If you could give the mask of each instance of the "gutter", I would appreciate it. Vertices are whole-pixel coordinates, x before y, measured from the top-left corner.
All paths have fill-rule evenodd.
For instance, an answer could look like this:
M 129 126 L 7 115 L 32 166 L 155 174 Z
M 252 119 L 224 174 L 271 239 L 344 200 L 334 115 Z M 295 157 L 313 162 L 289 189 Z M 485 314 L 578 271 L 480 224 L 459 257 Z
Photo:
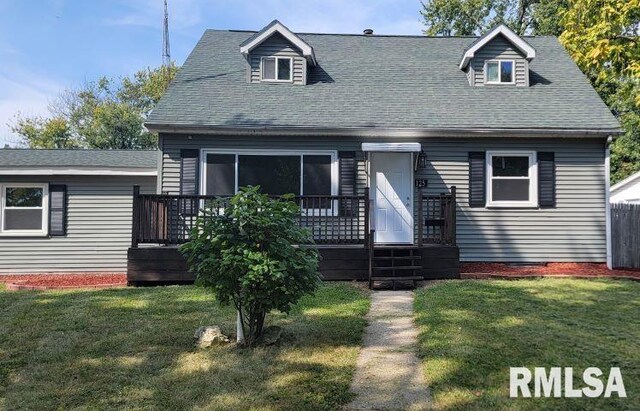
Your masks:
M 326 128 L 308 127 L 272 126 L 237 126 L 233 127 L 202 125 L 189 125 L 148 123 L 144 126 L 151 132 L 163 133 L 249 136 L 253 135 L 266 136 L 339 136 L 346 137 L 401 138 L 464 137 L 474 136 L 483 137 L 487 136 L 492 137 L 599 137 L 606 138 L 622 134 L 622 130 L 618 128 L 602 129 L 535 128 L 389 128 L 367 127 Z

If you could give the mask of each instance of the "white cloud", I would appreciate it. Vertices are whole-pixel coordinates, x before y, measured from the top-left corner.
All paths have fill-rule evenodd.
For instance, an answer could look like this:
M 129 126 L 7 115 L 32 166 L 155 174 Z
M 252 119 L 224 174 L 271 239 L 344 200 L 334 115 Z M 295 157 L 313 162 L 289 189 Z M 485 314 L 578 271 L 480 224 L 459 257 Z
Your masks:
M 20 72 L 0 72 L 0 148 L 6 144 L 15 145 L 20 141 L 18 136 L 12 133 L 8 124 L 13 121 L 15 115 L 19 112 L 26 116 L 46 114 L 49 102 L 57 96 L 61 89 L 61 85 L 46 78 L 33 73 Z

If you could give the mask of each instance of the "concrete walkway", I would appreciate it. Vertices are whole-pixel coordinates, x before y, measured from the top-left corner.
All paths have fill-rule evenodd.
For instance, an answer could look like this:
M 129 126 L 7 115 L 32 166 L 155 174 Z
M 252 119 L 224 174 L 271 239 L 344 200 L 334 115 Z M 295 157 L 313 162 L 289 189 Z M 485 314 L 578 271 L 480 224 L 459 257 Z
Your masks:
M 357 369 L 350 389 L 358 396 L 345 408 L 349 410 L 424 410 L 430 408 L 430 392 L 425 382 L 420 361 L 415 354 L 418 330 L 413 321 L 413 303 L 414 295 L 412 291 L 378 291 L 373 293 L 371 309 L 367 316 L 369 323 L 365 331 L 364 343 L 357 362 Z

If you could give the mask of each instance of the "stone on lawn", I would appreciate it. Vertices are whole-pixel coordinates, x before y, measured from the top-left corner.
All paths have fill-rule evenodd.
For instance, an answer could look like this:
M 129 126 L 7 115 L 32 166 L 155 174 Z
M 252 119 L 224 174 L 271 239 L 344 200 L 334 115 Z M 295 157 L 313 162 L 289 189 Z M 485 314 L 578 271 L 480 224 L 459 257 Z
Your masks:
M 230 342 L 229 338 L 223 334 L 218 326 L 201 326 L 195 331 L 196 345 L 200 348 L 205 348 L 210 346 L 214 344 L 222 344 Z

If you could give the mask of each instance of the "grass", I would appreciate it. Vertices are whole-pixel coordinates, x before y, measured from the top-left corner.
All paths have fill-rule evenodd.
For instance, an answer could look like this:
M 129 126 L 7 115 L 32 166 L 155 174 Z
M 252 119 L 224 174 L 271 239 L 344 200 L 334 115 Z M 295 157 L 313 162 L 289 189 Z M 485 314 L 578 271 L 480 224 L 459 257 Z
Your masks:
M 278 346 L 244 350 L 229 346 L 198 350 L 194 348 L 193 332 L 200 325 L 220 325 L 226 334 L 235 334 L 235 314 L 231 309 L 219 307 L 203 289 L 191 286 L 80 291 L 21 292 L 0 291 L 0 409 L 166 409 L 265 410 L 336 409 L 350 400 L 349 386 L 354 370 L 369 303 L 366 292 L 347 284 L 329 284 L 323 286 L 314 297 L 304 298 L 289 316 L 275 313 L 268 317 L 268 323 L 284 326 L 284 342 Z
M 417 322 L 419 326 L 419 351 L 437 409 L 492 410 L 525 410 L 544 409 L 569 410 L 640 409 L 640 284 L 629 281 L 558 279 L 511 281 L 457 281 L 443 282 L 419 291 L 415 303 Z M 628 398 L 579 398 L 575 399 L 559 398 L 509 398 L 509 370 L 510 366 L 541 367 L 574 367 L 574 387 L 583 387 L 582 371 L 589 366 L 599 367 L 605 374 L 604 384 L 611 367 L 620 366 Z

